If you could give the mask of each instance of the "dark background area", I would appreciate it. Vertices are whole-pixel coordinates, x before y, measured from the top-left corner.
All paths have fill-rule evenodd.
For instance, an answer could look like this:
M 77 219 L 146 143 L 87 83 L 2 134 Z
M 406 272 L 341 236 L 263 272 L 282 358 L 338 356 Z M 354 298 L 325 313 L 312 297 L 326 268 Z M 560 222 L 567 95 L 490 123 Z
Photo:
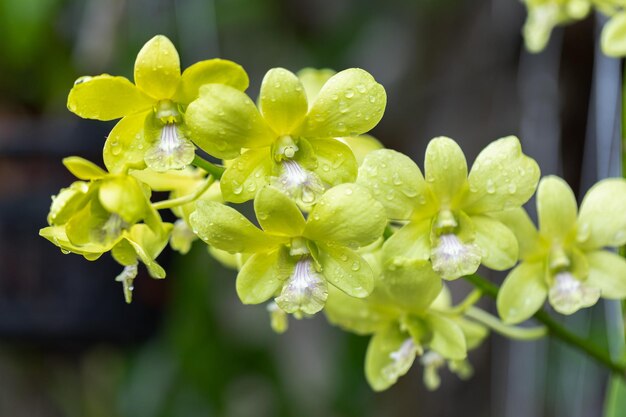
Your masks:
M 241 306 L 234 291 L 234 271 L 224 271 L 199 244 L 185 257 L 167 251 L 159 259 L 169 272 L 166 281 L 153 281 L 143 271 L 137 280 L 133 305 L 125 305 L 120 285 L 113 280 L 120 269 L 107 255 L 93 264 L 76 255 L 64 255 L 37 234 L 44 225 L 51 196 L 73 181 L 60 162 L 63 156 L 79 155 L 101 164 L 101 149 L 112 123 L 81 120 L 64 108 L 67 94 L 77 76 L 106 72 L 131 78 L 135 54 L 148 39 L 159 33 L 169 36 L 179 50 L 183 68 L 199 60 L 215 57 L 232 59 L 247 69 L 251 80 L 250 95 L 255 99 L 264 72 L 273 67 L 364 68 L 386 87 L 389 103 L 382 122 L 372 133 L 387 146 L 406 153 L 422 166 L 424 149 L 431 138 L 443 135 L 457 139 L 471 162 L 487 142 L 512 134 L 520 136 L 526 152 L 539 161 L 543 174 L 562 174 L 575 190 L 585 190 L 593 179 L 587 144 L 595 43 L 594 17 L 555 32 L 547 51 L 533 57 L 523 50 L 520 32 L 526 14 L 523 5 L 515 0 L 169 0 L 0 0 L 0 249 L 0 416 L 164 417 L 169 416 L 600 416 L 606 375 L 586 359 L 554 342 L 512 343 L 494 335 L 470 357 L 477 374 L 465 383 L 444 372 L 442 388 L 432 394 L 424 389 L 419 365 L 390 390 L 377 395 L 368 388 L 362 370 L 367 338 L 349 335 L 327 325 L 323 317 L 292 322 L 286 335 L 273 334 L 264 306 Z M 601 331 L 602 309 L 573 316 L 568 324 L 587 334 Z M 460 284 L 453 288 L 457 297 L 467 290 Z

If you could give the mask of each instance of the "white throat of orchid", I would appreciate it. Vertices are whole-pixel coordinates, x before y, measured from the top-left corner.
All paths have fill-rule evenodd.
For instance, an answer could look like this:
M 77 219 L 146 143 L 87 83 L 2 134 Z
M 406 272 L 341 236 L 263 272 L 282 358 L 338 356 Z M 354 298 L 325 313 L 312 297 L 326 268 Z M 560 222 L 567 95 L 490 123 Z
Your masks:
M 170 170 L 178 170 L 183 169 L 191 163 L 195 155 L 195 146 L 181 132 L 177 124 L 173 122 L 167 122 L 162 128 L 158 139 L 153 146 L 148 149 L 144 156 L 144 160 L 148 167 L 157 172 L 164 172 Z
M 281 166 L 281 173 L 278 178 L 274 177 L 272 180 L 272 185 L 283 190 L 300 205 L 307 207 L 311 206 L 324 193 L 325 188 L 319 176 L 313 172 L 306 170 L 297 162 L 291 159 L 285 159 L 280 162 Z
M 388 357 L 392 360 L 389 364 L 382 368 L 381 372 L 383 377 L 390 383 L 395 383 L 399 377 L 407 373 L 411 367 L 417 355 L 421 353 L 421 347 L 414 343 L 413 339 L 409 336 L 401 345 L 397 350 L 390 353 Z
M 325 278 L 315 270 L 312 260 L 309 256 L 303 256 L 298 260 L 292 273 L 282 288 L 281 294 L 275 300 L 278 306 L 285 312 L 290 313 L 299 318 L 305 315 L 312 315 L 318 312 L 324 307 L 328 294 L 327 284 Z
M 472 243 L 467 244 L 461 241 L 457 235 L 453 233 L 444 233 L 438 237 L 438 245 L 431 250 L 431 260 L 433 268 L 444 279 L 450 280 L 474 273 L 478 268 L 481 262 L 482 257 L 482 253 L 479 247 Z
M 599 289 L 588 286 L 578 279 L 570 271 L 562 271 L 555 274 L 553 283 L 549 291 L 549 299 L 550 303 L 558 313 L 567 315 L 572 314 L 582 308 L 594 305 L 598 300 L 601 294 Z
M 106 221 L 100 230 L 99 241 L 105 243 L 109 242 L 118 238 L 124 229 L 128 228 L 129 224 L 124 221 L 118 214 L 112 213 Z

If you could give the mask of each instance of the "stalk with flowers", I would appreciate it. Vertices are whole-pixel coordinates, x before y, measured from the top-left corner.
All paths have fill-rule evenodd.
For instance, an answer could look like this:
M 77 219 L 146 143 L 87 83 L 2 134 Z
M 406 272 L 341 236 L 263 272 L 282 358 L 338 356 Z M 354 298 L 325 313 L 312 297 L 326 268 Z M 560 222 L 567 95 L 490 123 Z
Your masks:
M 588 193 L 579 210 L 568 185 L 554 176 L 541 179 L 537 162 L 523 153 L 518 138 L 511 136 L 494 141 L 481 152 L 469 169 L 462 149 L 451 138 L 434 138 L 427 147 L 423 172 L 409 157 L 384 147 L 367 133 L 382 119 L 386 104 L 386 90 L 366 71 L 355 68 L 339 71 L 305 69 L 296 74 L 281 68 L 271 69 L 264 77 L 256 104 L 245 92 L 249 77 L 237 63 L 216 59 L 198 62 L 181 73 L 177 50 L 167 38 L 159 35 L 150 40 L 137 55 L 133 85 L 127 78 L 105 75 L 79 78 L 69 94 L 68 109 L 82 117 L 103 120 L 119 119 L 102 148 L 105 170 L 77 156 L 62 161 L 77 180 L 53 198 L 48 223 L 39 233 L 66 253 L 72 252 L 94 261 L 108 251 L 123 269 L 119 276 L 127 302 L 132 300 L 133 284 L 141 262 L 155 279 L 167 275 L 156 259 L 168 244 L 184 255 L 196 239 L 202 240 L 219 261 L 238 270 L 235 289 L 244 305 L 266 303 L 275 332 L 287 331 L 289 314 L 299 319 L 323 312 L 331 323 L 353 333 L 372 335 L 365 360 L 365 374 L 373 390 L 386 390 L 410 369 L 417 357 L 424 368 L 424 383 L 433 390 L 439 385 L 438 369 L 445 365 L 462 378 L 472 375 L 467 352 L 479 346 L 491 330 L 515 339 L 528 340 L 553 335 L 583 350 L 615 372 L 625 375 L 626 361 L 614 363 L 604 351 L 560 327 L 541 309 L 547 299 L 558 313 L 569 314 L 596 303 L 599 298 L 626 299 L 626 260 L 603 249 L 626 244 L 626 181 L 620 178 L 601 181 Z M 477 288 L 456 305 L 451 302 L 448 286 L 463 276 Z M 498 271 L 511 270 L 500 290 L 476 274 L 480 265 Z M 475 306 L 482 295 L 497 296 L 498 318 Z M 540 227 L 536 228 L 521 207 L 536 193 Z M 253 200 L 255 224 L 237 210 L 237 204 Z M 158 211 L 171 210 L 179 220 L 172 224 L 163 221 Z M 534 316 L 543 324 L 536 327 L 514 326 Z M 224 162 L 220 166 L 203 159 L 198 149 Z M 153 201 L 152 192 L 170 192 L 167 200 Z

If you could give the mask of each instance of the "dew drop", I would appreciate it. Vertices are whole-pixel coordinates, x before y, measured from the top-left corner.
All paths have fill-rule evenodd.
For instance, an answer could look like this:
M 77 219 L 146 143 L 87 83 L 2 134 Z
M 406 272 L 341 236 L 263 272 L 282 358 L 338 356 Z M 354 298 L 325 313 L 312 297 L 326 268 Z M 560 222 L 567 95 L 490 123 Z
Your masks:
M 351 268 L 353 271 L 357 271 L 359 270 L 361 266 L 359 262 L 356 261 L 352 264 Z
M 370 103 L 375 103 L 376 101 L 376 97 L 372 95 L 368 97 L 370 98 L 369 99 Z
M 362 94 L 366 92 L 367 90 L 364 84 L 358 84 L 356 87 L 357 91 Z
M 508 187 L 508 190 L 510 194 L 515 194 L 515 193 L 517 190 L 515 183 L 510 183 Z
M 345 93 L 345 97 L 349 99 L 353 97 L 354 95 L 354 91 L 352 89 L 348 89 Z
M 348 256 L 346 254 L 342 254 L 340 257 L 341 260 L 345 262 L 348 261 Z
M 490 179 L 488 179 L 486 185 L 486 189 L 487 193 L 492 194 L 495 192 L 495 186 L 494 182 Z
M 351 195 L 353 194 L 353 190 L 351 188 L 347 188 L 345 191 L 346 196 L 347 195 Z

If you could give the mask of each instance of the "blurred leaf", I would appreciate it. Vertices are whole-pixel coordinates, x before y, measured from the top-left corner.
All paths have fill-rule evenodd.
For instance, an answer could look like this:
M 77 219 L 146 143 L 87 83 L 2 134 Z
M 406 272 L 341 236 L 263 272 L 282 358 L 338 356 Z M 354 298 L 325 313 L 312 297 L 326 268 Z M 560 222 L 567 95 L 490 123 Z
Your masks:
M 626 417 L 626 383 L 625 379 L 617 375 L 611 377 L 607 391 L 605 403 L 604 417 Z

